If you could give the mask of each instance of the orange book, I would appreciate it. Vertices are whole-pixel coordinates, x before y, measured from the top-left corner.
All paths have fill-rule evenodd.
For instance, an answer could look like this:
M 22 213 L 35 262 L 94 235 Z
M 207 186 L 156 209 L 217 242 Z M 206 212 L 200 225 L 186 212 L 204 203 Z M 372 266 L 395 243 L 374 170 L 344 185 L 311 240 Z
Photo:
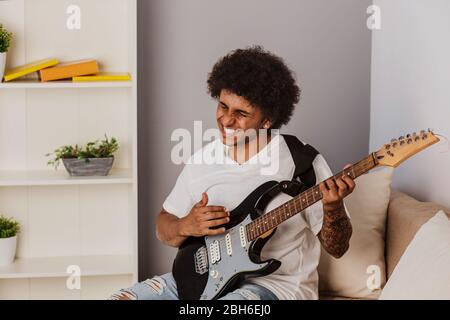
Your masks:
M 99 72 L 99 68 L 96 60 L 81 60 L 79 61 L 75 61 L 64 63 L 59 64 L 53 67 L 48 68 L 40 70 L 40 77 L 42 82 L 65 79 L 85 75 L 95 74 Z

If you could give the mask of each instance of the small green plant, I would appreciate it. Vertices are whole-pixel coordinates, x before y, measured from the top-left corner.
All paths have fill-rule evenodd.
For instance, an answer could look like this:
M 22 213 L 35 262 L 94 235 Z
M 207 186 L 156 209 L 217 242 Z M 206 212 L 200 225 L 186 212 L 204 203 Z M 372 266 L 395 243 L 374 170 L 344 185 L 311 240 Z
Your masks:
M 19 222 L 18 222 L 11 218 L 7 218 L 3 216 L 0 216 L 0 238 L 8 238 L 16 236 L 20 231 L 20 227 Z
M 0 53 L 7 52 L 11 44 L 12 37 L 12 33 L 7 31 L 3 26 L 4 25 L 0 24 Z
M 66 159 L 73 158 L 77 159 L 100 158 L 105 158 L 112 157 L 114 152 L 118 150 L 119 147 L 117 139 L 113 137 L 110 139 L 105 135 L 105 140 L 97 140 L 92 142 L 88 142 L 84 147 L 80 147 L 77 145 L 73 146 L 69 145 L 62 146 L 53 152 L 45 155 L 54 157 L 47 163 L 57 169 L 62 159 Z

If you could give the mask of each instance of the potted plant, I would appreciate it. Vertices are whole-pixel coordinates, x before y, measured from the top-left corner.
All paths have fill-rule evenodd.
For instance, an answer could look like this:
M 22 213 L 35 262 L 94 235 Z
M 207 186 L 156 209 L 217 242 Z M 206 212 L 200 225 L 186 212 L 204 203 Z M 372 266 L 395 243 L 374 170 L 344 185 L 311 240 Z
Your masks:
M 17 244 L 17 235 L 20 230 L 20 226 L 18 222 L 11 218 L 7 218 L 0 215 L 0 266 L 10 265 L 14 260 Z
M 52 153 L 47 154 L 47 156 L 53 155 L 53 159 L 49 160 L 47 165 L 52 165 L 56 170 L 61 162 L 71 176 L 106 176 L 112 167 L 114 160 L 113 153 L 117 151 L 119 147 L 117 139 L 113 137 L 110 140 L 105 134 L 105 139 L 89 142 L 83 147 L 67 145 L 61 147 L 57 149 Z
M 8 32 L 3 26 L 4 25 L 0 24 L 0 82 L 2 81 L 4 74 L 6 63 L 6 55 L 11 43 L 12 37 L 12 33 Z

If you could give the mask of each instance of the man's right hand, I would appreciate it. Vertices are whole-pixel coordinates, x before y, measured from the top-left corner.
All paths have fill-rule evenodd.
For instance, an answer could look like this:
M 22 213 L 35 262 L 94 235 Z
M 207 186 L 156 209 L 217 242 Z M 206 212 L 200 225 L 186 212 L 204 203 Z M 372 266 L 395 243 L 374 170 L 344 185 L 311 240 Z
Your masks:
M 180 229 L 180 234 L 184 236 L 195 236 L 197 237 L 209 235 L 216 235 L 226 232 L 224 227 L 212 229 L 210 228 L 219 226 L 229 222 L 229 212 L 222 206 L 208 206 L 208 195 L 203 191 L 201 200 L 193 206 L 189 214 L 181 219 Z

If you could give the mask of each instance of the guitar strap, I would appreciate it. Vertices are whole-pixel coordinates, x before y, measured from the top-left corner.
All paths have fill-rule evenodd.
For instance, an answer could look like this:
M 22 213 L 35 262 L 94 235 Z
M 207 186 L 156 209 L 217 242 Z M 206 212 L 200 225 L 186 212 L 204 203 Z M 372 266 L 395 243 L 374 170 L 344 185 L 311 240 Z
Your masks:
M 297 195 L 301 192 L 315 185 L 316 183 L 316 178 L 313 166 L 312 164 L 315 158 L 320 153 L 315 148 L 308 144 L 303 144 L 296 136 L 283 134 L 285 140 L 289 149 L 295 165 L 295 170 L 291 181 L 284 181 L 281 183 L 287 183 L 288 188 L 280 188 L 282 192 L 286 193 L 293 197 Z

